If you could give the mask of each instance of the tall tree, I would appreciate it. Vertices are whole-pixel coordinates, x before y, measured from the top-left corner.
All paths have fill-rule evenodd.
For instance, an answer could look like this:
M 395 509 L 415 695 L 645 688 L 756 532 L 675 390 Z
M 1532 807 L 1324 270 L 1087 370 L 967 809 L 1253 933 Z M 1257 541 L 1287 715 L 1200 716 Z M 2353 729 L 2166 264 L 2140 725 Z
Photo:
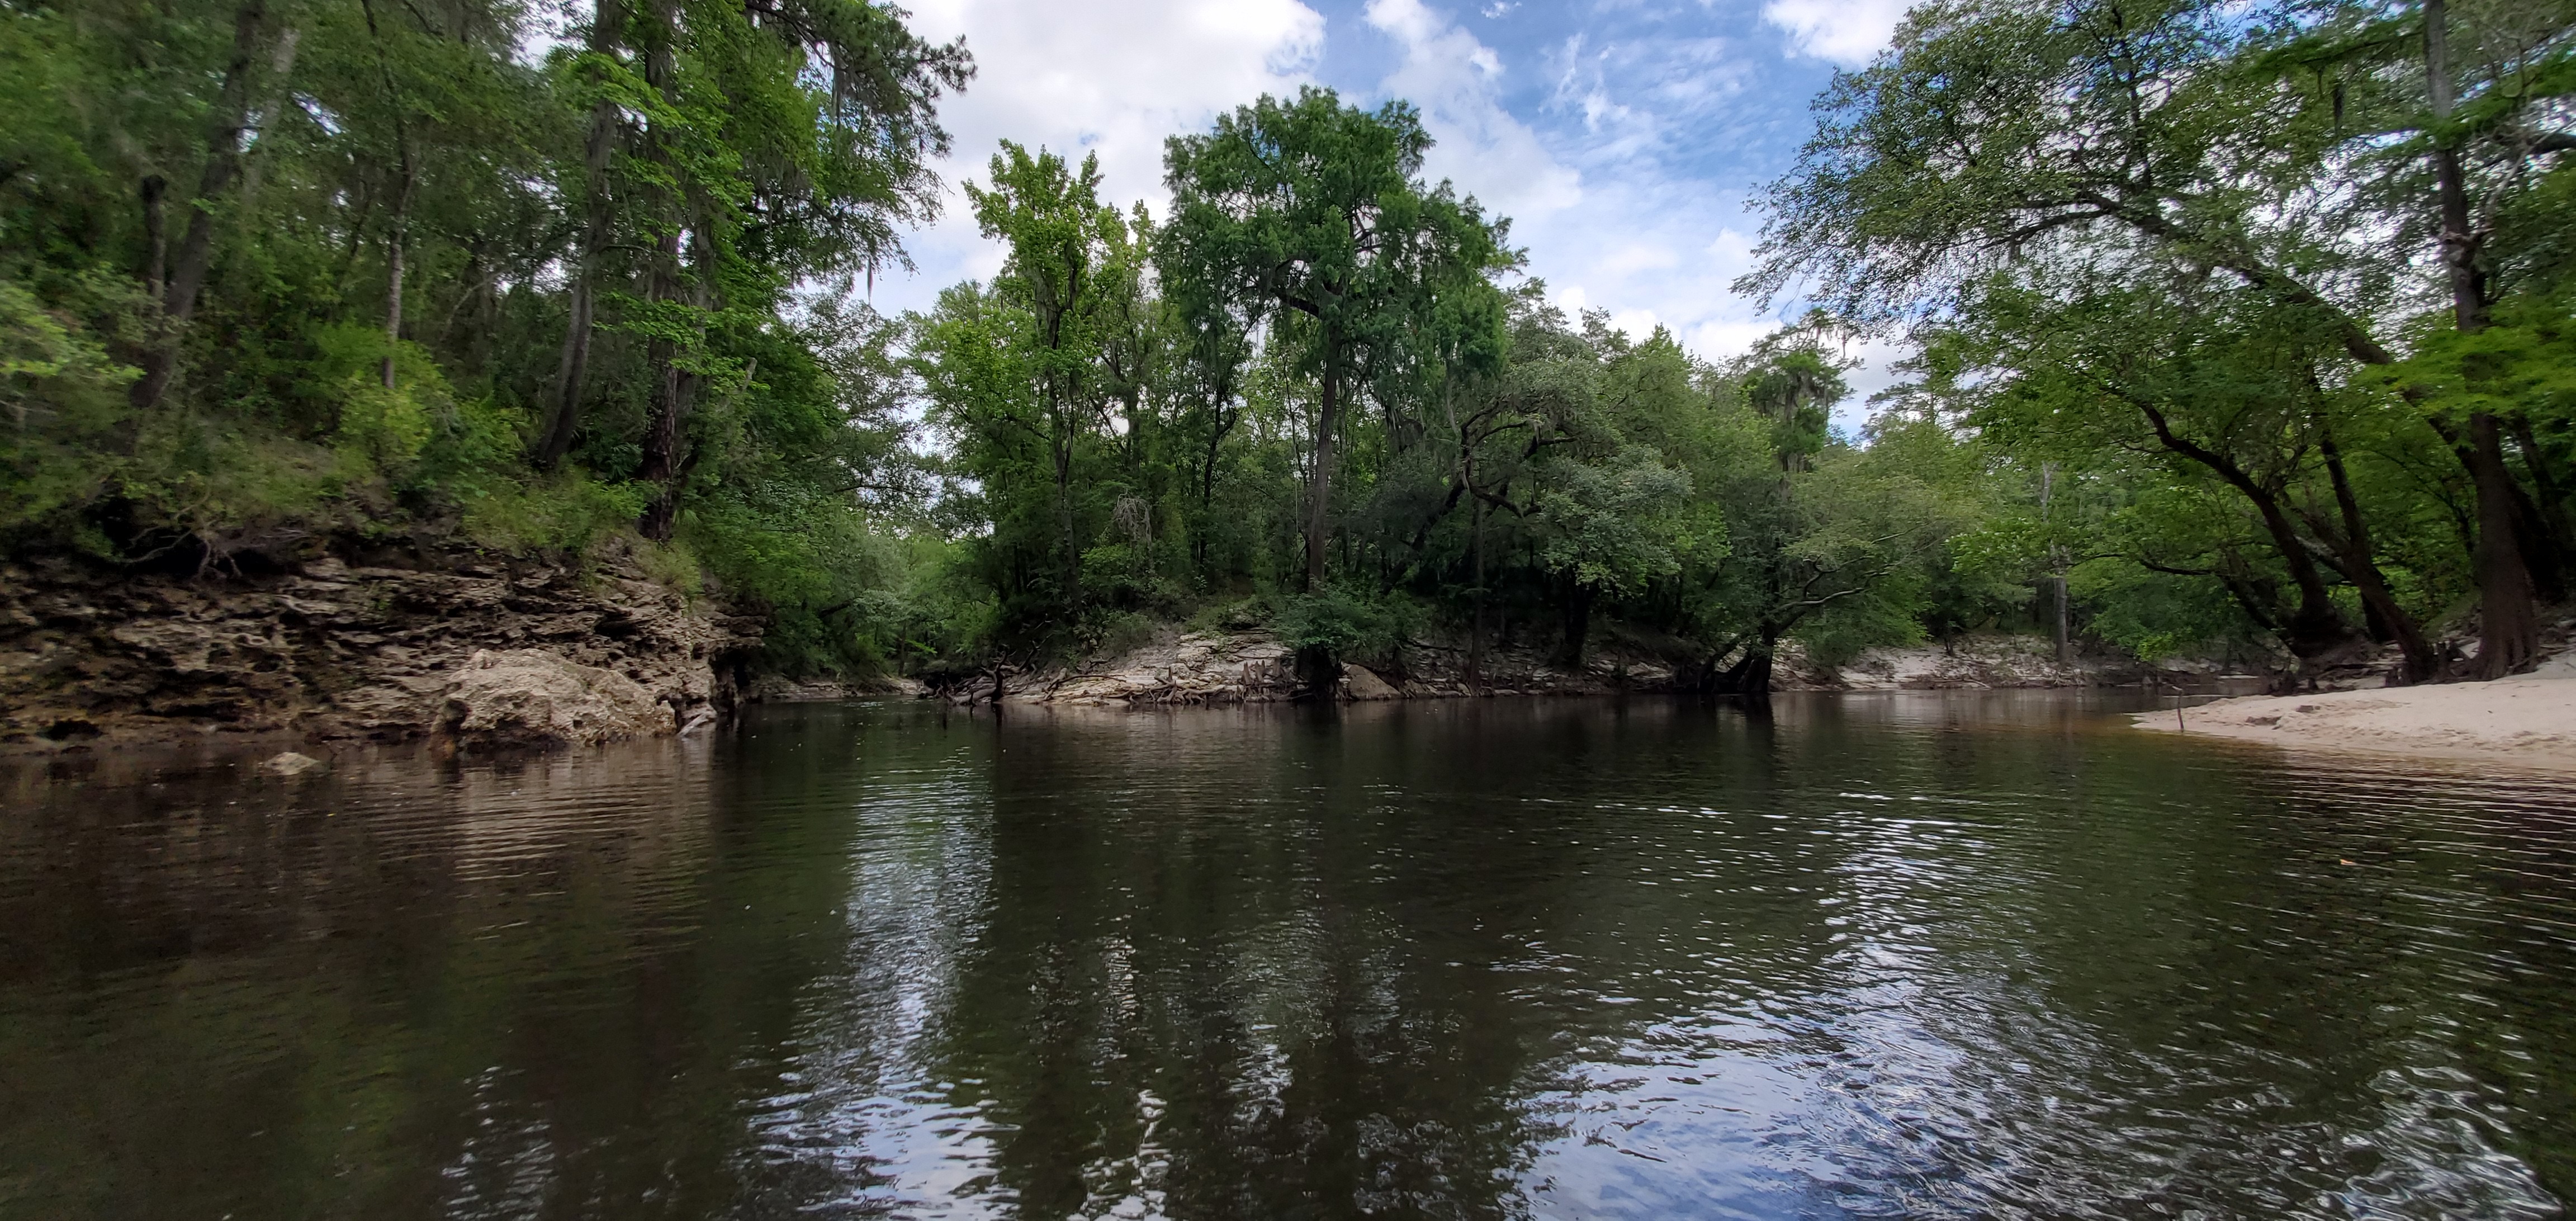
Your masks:
M 1321 394 L 1311 442 L 1303 575 L 1312 589 L 1324 583 L 1332 525 L 1332 488 L 1346 400 L 1361 361 L 1399 336 L 1402 310 L 1427 302 L 1433 284 L 1511 265 L 1502 225 L 1487 222 L 1473 199 L 1460 199 L 1446 183 L 1429 187 L 1418 177 L 1431 140 L 1411 105 L 1393 101 L 1373 112 L 1346 105 L 1330 90 L 1307 87 L 1291 102 L 1267 96 L 1220 118 L 1211 134 L 1172 137 L 1166 144 L 1166 176 L 1174 208 L 1159 262 L 1167 279 L 1183 285 L 1183 298 L 1209 308 L 1229 302 L 1295 311 L 1312 321 L 1312 366 Z
M 639 523 L 647 537 L 668 538 L 696 458 L 687 425 L 701 382 L 731 373 L 731 363 L 712 359 L 703 344 L 717 312 L 738 307 L 762 313 L 799 275 L 876 269 L 891 252 L 890 225 L 898 219 L 927 218 L 936 208 L 937 179 L 926 163 L 947 150 L 947 137 L 932 119 L 932 105 L 943 90 L 962 86 L 968 70 L 961 46 L 928 44 L 906 29 L 889 10 L 862 0 L 804 0 L 780 5 L 661 2 L 637 10 L 642 103 L 651 117 L 640 139 L 647 181 L 639 227 L 651 242 L 640 308 L 627 324 L 645 339 L 652 374 L 649 411 L 639 476 L 660 489 Z
M 625 8 L 614 0 L 596 0 L 587 29 L 585 52 L 572 69 L 591 96 L 576 198 L 581 200 L 583 221 L 570 273 L 568 315 L 560 367 L 532 458 L 541 468 L 556 465 L 571 448 L 580 427 L 582 401 L 587 390 L 600 287 L 614 240 L 615 202 L 611 195 L 610 170 L 621 139 L 621 114 L 615 86 L 624 68 L 619 56 L 624 34 Z
M 160 274 L 159 231 L 160 188 L 148 186 L 144 198 L 155 234 L 152 280 L 161 284 L 159 333 L 145 346 L 141 377 L 133 383 L 133 403 L 144 410 L 156 406 L 167 391 L 177 368 L 181 341 L 198 308 L 200 296 L 217 255 L 217 227 L 243 174 L 245 139 L 258 115 L 253 109 L 253 89 L 264 82 L 273 91 L 283 91 L 301 42 L 301 30 L 274 19 L 265 0 L 245 0 L 234 12 L 234 38 L 209 121 L 197 189 L 188 201 L 188 224 L 165 278 Z
M 1730 421 L 1735 437 L 1727 459 L 1710 473 L 1711 490 L 1723 510 L 1728 545 L 1691 599 L 1684 622 L 1706 650 L 1698 666 L 1698 683 L 1712 693 L 1762 696 L 1771 690 L 1783 641 L 1838 617 L 1908 625 L 1914 619 L 1915 569 L 1937 548 L 1950 523 L 1911 473 L 1879 470 L 1830 431 L 1830 412 L 1849 392 L 1843 375 L 1852 364 L 1831 352 L 1821 331 L 1800 326 L 1771 335 L 1715 378 L 1713 410 Z
M 1115 322 L 1109 312 L 1122 304 L 1115 252 L 1127 236 L 1122 218 L 1098 199 L 1099 168 L 1096 155 L 1086 157 L 1078 169 L 1043 148 L 1035 155 L 1007 140 L 990 164 L 991 186 L 966 188 L 984 236 L 1005 241 L 1009 252 L 994 291 L 1025 319 L 1025 331 L 1005 340 L 1016 343 L 1033 386 L 1053 482 L 1057 516 L 1056 545 L 1063 595 L 1069 605 L 1079 603 L 1081 542 L 1077 531 L 1074 481 L 1077 450 L 1105 427 L 1103 392 L 1112 381 L 1109 347 Z

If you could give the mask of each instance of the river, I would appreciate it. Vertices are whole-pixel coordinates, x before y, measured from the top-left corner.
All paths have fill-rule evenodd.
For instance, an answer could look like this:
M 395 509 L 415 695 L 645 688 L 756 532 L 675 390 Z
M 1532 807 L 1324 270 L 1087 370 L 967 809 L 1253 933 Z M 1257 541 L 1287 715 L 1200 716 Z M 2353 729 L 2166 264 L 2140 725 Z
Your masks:
M 2116 697 L 2039 693 L 1784 696 L 1767 715 L 1657 700 L 1527 700 L 1162 712 L 956 713 L 913 702 L 760 708 L 734 733 L 495 763 L 368 749 L 292 779 L 258 773 L 255 755 L 96 752 L 0 765 L 0 1215 L 11 1218 L 1566 1217 L 2553 1217 L 2576 1184 L 2576 784 L 2492 769 L 2307 757 L 2129 730 Z

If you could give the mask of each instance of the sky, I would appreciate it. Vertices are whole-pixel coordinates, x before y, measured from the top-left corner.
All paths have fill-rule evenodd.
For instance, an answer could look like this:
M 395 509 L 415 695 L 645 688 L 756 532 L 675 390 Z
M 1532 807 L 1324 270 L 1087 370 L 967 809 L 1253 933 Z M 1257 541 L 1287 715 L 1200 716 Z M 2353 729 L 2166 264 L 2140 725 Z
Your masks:
M 1607 310 L 1618 326 L 1639 337 L 1661 324 L 1705 357 L 1734 355 L 1778 324 L 1728 287 L 1749 266 L 1760 224 L 1748 202 L 1790 164 L 1812 128 L 1808 105 L 1837 69 L 1864 65 L 1886 42 L 1905 0 L 1244 0 L 911 0 L 914 30 L 937 41 L 963 35 L 979 67 L 967 90 L 940 105 L 955 153 L 940 167 L 951 198 L 943 219 L 905 239 L 918 270 L 879 276 L 871 299 L 888 312 L 927 307 L 945 285 L 994 274 L 1003 253 L 977 234 L 957 183 L 981 180 L 1000 139 L 1100 156 L 1105 196 L 1162 212 L 1161 156 L 1166 135 L 1207 129 L 1216 114 L 1260 96 L 1318 83 L 1365 107 L 1398 97 L 1417 105 L 1434 140 L 1426 176 L 1447 179 L 1512 221 L 1511 239 L 1561 306 Z M 1848 416 L 1885 380 L 1885 352 L 1864 347 Z

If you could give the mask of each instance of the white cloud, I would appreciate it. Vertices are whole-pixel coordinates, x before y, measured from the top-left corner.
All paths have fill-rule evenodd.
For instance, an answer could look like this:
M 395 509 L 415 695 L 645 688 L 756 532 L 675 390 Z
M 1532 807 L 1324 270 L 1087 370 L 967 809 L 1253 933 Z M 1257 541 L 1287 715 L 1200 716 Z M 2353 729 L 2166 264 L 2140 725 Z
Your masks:
M 1363 30 L 1335 29 L 1340 37 L 1383 35 L 1397 55 L 1373 93 L 1414 102 L 1437 141 L 1428 168 L 1515 222 L 1512 235 L 1561 307 L 1608 309 L 1613 324 L 1640 338 L 1660 324 L 1705 358 L 1734 356 L 1776 326 L 1730 290 L 1731 281 L 1750 266 L 1757 219 L 1747 213 L 1743 186 L 1711 181 L 1702 160 L 1780 104 L 1752 85 L 1751 48 L 1727 37 L 1614 38 L 1577 35 L 1544 50 L 1503 53 L 1460 26 L 1486 7 L 1482 0 L 1452 0 L 1454 12 L 1417 0 L 1369 0 Z M 940 107 L 957 151 L 941 168 L 952 202 L 942 221 L 905 239 L 921 270 L 879 278 L 873 298 L 888 311 L 927 307 L 944 286 L 997 271 L 1003 254 L 964 214 L 960 178 L 983 179 L 999 138 L 1101 157 L 1107 198 L 1161 207 L 1163 138 L 1206 129 L 1215 115 L 1264 93 L 1285 94 L 1317 78 L 1326 48 L 1326 20 L 1298 0 L 915 0 L 914 29 L 936 40 L 964 34 L 979 66 L 975 81 Z M 1899 9 L 1894 0 L 1859 0 L 1836 13 L 1880 12 L 1839 24 L 1819 18 L 1800 42 L 1810 53 L 1862 60 L 1883 40 Z M 1871 349 L 1852 404 L 1885 382 L 1885 354 Z M 1772 0 L 1766 16 L 1799 32 L 1788 10 L 1820 0 Z M 1506 99 L 1534 97 L 1539 107 L 1516 116 Z
M 1437 140 L 1431 167 L 1515 222 L 1511 237 L 1530 252 L 1529 273 L 1546 281 L 1552 301 L 1573 314 L 1592 307 L 1608 311 L 1613 326 L 1640 338 L 1663 325 L 1704 356 L 1734 355 L 1770 328 L 1729 285 L 1751 262 L 1742 194 L 1678 175 L 1667 164 L 1676 133 L 1701 131 L 1728 107 L 1737 77 L 1722 39 L 1679 39 L 1650 44 L 1594 43 L 1577 34 L 1547 55 L 1536 89 L 1566 121 L 1541 134 L 1506 109 L 1502 100 L 1511 64 L 1423 0 L 1372 0 L 1365 11 L 1369 23 L 1396 43 L 1403 59 L 1379 92 L 1415 101 Z
M 1603 271 L 1613 275 L 1642 271 L 1658 271 L 1672 269 L 1680 264 L 1680 256 L 1669 247 L 1656 242 L 1630 242 L 1611 249 L 1598 258 L 1596 265 Z
M 1862 67 L 1884 47 L 1909 7 L 1908 0 L 1768 0 L 1761 11 L 1765 20 L 1789 33 L 1795 46 L 1805 54 L 1849 67 Z
M 1609 321 L 1614 328 L 1633 337 L 1648 335 L 1660 324 L 1660 319 L 1650 310 L 1640 308 L 1612 311 Z
M 1757 342 L 1776 328 L 1775 322 L 1749 317 L 1709 319 L 1683 331 L 1679 336 L 1685 347 L 1706 357 L 1721 358 L 1738 355 L 1748 350 Z
M 1324 18 L 1298 0 L 916 0 L 910 26 L 924 37 L 940 41 L 963 35 L 978 67 L 965 92 L 941 100 L 940 116 L 953 138 L 954 155 L 939 168 L 948 185 L 949 205 L 941 221 L 905 239 L 920 272 L 880 278 L 874 298 L 886 310 L 926 307 L 947 284 L 997 271 L 1002 252 L 979 236 L 956 185 L 962 178 L 981 181 L 1001 139 L 1100 158 L 1105 198 L 1122 203 L 1142 199 L 1158 209 L 1164 198 L 1161 164 L 1165 136 L 1207 128 L 1216 114 L 1267 93 L 1289 93 L 1310 79 L 1323 50 Z
M 1403 62 L 1380 84 L 1382 94 L 1407 100 L 1421 109 L 1425 125 L 1437 142 L 1428 160 L 1431 177 L 1452 179 L 1492 209 L 1525 221 L 1543 218 L 1583 203 L 1584 194 L 1579 175 L 1559 164 L 1527 126 L 1503 107 L 1499 85 L 1505 69 L 1497 54 L 1471 34 L 1417 0 L 1371 0 L 1364 12 L 1369 24 L 1394 40 L 1403 52 Z
M 1896 384 L 1902 377 L 1893 366 L 1915 354 L 1914 348 L 1899 341 L 1865 339 L 1848 343 L 1843 350 L 1845 356 L 1856 359 L 1861 363 L 1844 374 L 1850 394 L 1833 412 L 1833 426 L 1855 436 L 1875 410 L 1869 402 L 1872 396 Z

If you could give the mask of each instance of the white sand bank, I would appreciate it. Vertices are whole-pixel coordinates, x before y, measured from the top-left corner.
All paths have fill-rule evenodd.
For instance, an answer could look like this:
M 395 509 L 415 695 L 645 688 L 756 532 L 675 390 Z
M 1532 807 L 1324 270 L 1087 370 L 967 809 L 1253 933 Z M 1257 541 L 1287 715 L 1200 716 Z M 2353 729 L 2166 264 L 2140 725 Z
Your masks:
M 2481 757 L 2576 770 L 2576 682 L 2552 667 L 2550 675 L 2405 688 L 2352 690 L 2300 696 L 2230 698 L 2183 709 L 2181 732 L 2297 747 L 2393 754 Z M 2176 732 L 2176 714 L 2170 709 L 2135 716 L 2139 728 Z

